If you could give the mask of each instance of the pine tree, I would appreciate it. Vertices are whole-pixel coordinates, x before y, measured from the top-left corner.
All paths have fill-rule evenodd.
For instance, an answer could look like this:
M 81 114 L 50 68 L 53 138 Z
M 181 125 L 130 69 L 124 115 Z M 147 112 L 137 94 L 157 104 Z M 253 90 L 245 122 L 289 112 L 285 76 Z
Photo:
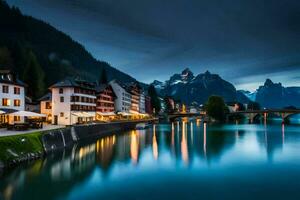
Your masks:
M 29 51 L 27 58 L 27 60 L 24 71 L 23 78 L 24 81 L 27 85 L 28 83 L 28 89 L 27 94 L 35 100 L 43 95 L 44 89 L 45 89 L 44 80 L 44 73 L 40 65 L 39 64 L 35 55 L 32 51 Z
M 9 69 L 13 69 L 14 63 L 12 58 L 11 53 L 7 47 L 0 47 L 0 67 L 2 68 Z
M 148 93 L 151 99 L 151 102 L 152 106 L 155 110 L 155 114 L 159 113 L 160 109 L 161 111 L 161 106 L 160 101 L 155 88 L 153 85 L 150 85 L 148 89 Z

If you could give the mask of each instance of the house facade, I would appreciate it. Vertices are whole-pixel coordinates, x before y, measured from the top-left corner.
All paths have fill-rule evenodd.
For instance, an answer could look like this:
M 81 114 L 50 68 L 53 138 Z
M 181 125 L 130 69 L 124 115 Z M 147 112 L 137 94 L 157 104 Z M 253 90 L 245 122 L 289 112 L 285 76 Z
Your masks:
M 130 113 L 133 114 L 138 114 L 140 111 L 140 100 L 141 90 L 139 86 L 135 83 L 133 83 L 126 87 L 130 94 L 131 92 L 131 102 Z
M 139 103 L 139 112 L 143 114 L 147 113 L 146 112 L 145 98 L 145 94 L 143 92 L 140 94 Z
M 115 101 L 116 96 L 113 90 L 111 85 L 107 84 L 102 84 L 97 87 L 96 95 L 97 97 L 97 105 L 96 110 L 97 112 L 106 113 L 111 112 L 115 112 L 114 99 Z
M 96 115 L 96 119 L 99 120 L 105 120 L 113 118 L 114 115 L 115 117 L 115 102 L 116 96 L 111 85 L 107 84 L 101 84 L 97 86 L 96 93 L 97 98 Z
M 51 93 L 47 93 L 47 94 L 43 96 L 43 97 L 39 99 L 40 105 L 40 113 L 46 115 L 46 121 L 51 123 L 52 121 L 52 95 Z
M 115 111 L 117 112 L 130 113 L 131 105 L 131 100 L 132 96 L 126 89 L 126 87 L 115 80 L 114 80 L 109 83 L 111 86 L 116 96 L 115 103 Z
M 0 70 L 0 110 L 1 110 L 7 113 L 17 110 L 20 111 L 24 111 L 25 109 L 25 84 L 19 80 L 17 79 L 16 75 L 12 73 L 8 70 Z M 16 123 L 23 123 L 24 121 L 24 117 L 16 116 L 0 115 L 0 124 L 3 123 L 7 123 L 11 124 Z
M 95 84 L 80 79 L 72 78 L 68 78 L 64 80 L 55 84 L 50 87 L 52 94 L 52 124 L 66 125 L 70 125 L 74 124 L 87 122 L 90 121 L 95 120 L 96 112 L 96 89 Z

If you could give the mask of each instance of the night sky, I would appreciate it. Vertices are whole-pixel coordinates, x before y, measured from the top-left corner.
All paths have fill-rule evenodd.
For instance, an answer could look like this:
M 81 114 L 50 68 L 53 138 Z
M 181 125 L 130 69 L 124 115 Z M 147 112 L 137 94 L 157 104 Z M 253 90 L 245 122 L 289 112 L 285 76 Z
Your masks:
M 184 68 L 188 67 L 196 74 L 207 70 L 219 74 L 225 79 L 235 84 L 237 88 L 252 90 L 263 83 L 266 78 L 270 78 L 287 86 L 293 85 L 300 86 L 300 0 L 148 0 L 21 0 L 8 0 L 8 4 L 18 6 L 23 13 L 44 20 L 60 30 L 68 34 L 75 40 L 83 44 L 92 55 L 98 59 L 107 61 L 117 68 L 133 76 L 139 80 L 148 83 L 154 80 L 165 80 L 175 73 L 181 72 Z

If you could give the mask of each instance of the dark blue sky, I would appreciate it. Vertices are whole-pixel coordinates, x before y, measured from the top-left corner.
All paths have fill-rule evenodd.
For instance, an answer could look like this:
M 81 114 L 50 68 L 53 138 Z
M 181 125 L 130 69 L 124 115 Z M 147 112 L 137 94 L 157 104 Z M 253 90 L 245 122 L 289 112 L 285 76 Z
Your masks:
M 68 34 L 74 39 L 81 43 L 98 59 L 107 61 L 117 68 L 133 76 L 139 80 L 148 83 L 155 79 L 164 80 L 176 72 L 181 72 L 185 67 L 189 67 L 196 74 L 207 70 L 220 75 L 240 88 L 253 90 L 267 78 L 281 82 L 285 85 L 295 85 L 300 86 L 300 0 L 180 0 L 127 0 L 8 0 L 9 4 L 18 6 L 24 13 L 48 22 L 60 30 Z

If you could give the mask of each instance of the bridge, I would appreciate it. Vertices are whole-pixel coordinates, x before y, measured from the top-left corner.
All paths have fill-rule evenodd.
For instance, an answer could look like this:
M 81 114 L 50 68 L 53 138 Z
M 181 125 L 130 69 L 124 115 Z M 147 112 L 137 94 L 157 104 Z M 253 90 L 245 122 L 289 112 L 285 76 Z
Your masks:
M 251 123 L 256 119 L 257 119 L 262 116 L 265 120 L 267 119 L 268 115 L 273 114 L 277 116 L 282 118 L 282 122 L 288 122 L 290 117 L 296 114 L 300 114 L 300 109 L 266 109 L 262 110 L 252 110 L 240 111 L 232 112 L 227 114 L 227 119 L 230 117 L 234 116 L 243 115 L 248 118 Z M 192 113 L 187 112 L 185 113 L 182 112 L 178 113 L 172 113 L 166 114 L 160 117 L 165 119 L 168 121 L 172 121 L 176 119 L 176 118 L 187 117 L 202 117 L 206 116 L 206 112 L 204 111 L 200 111 L 202 112 Z
M 166 121 L 171 121 L 177 118 L 186 117 L 199 117 L 206 116 L 206 112 L 205 111 L 201 111 L 199 112 L 194 113 L 186 112 L 174 113 L 166 114 L 164 117 L 168 120 Z
M 282 122 L 287 122 L 291 116 L 298 114 L 300 114 L 300 109 L 266 109 L 262 110 L 252 110 L 240 111 L 232 112 L 227 115 L 227 118 L 231 116 L 242 115 L 246 116 L 249 120 L 251 122 L 252 122 L 258 117 L 263 116 L 264 120 L 266 120 L 266 119 L 269 114 L 273 114 L 282 118 Z

